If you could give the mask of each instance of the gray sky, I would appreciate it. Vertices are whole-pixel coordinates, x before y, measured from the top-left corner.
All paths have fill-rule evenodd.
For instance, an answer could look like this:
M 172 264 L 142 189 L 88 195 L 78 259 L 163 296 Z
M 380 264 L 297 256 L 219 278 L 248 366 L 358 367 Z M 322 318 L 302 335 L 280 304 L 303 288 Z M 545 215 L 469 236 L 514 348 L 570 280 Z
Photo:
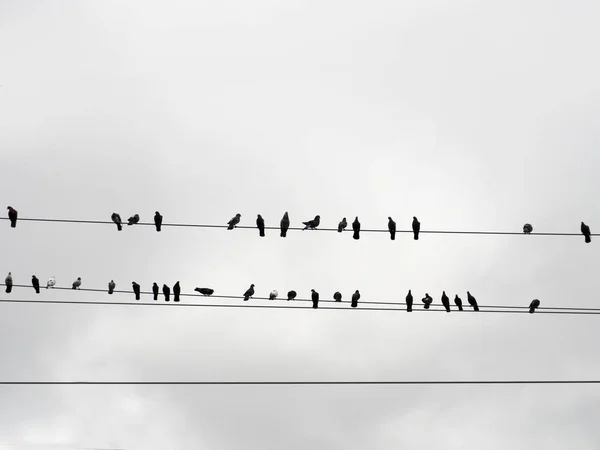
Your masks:
M 126 217 L 137 212 L 145 222 L 159 209 L 167 222 L 224 223 L 238 211 L 247 226 L 261 213 L 269 225 L 276 225 L 286 209 L 294 226 L 320 213 L 324 227 L 359 216 L 364 228 L 384 228 L 390 214 L 404 230 L 416 214 L 424 229 L 519 230 L 526 221 L 537 231 L 578 232 L 581 220 L 600 230 L 597 204 L 600 132 L 600 64 L 597 57 L 599 3 L 590 1 L 427 1 L 320 2 L 76 1 L 55 2 L 0 0 L 0 193 L 22 216 L 106 220 L 114 210 Z M 114 307 L 2 304 L 0 310 L 0 380 L 234 380 L 599 379 L 598 320 L 592 316 L 436 314 L 353 311 Z M 133 450 L 228 449 L 531 449 L 597 449 L 600 394 L 596 386 L 202 387 L 197 386 L 0 387 L 0 443 L 98 447 Z M 118 234 L 113 226 L 20 222 L 14 231 L 2 222 L 0 275 L 12 271 L 16 283 L 28 284 L 34 272 L 43 282 L 53 274 L 64 287 L 81 275 L 84 288 L 104 288 L 111 278 L 124 290 L 135 280 L 144 287 L 180 280 L 184 293 L 205 285 L 222 294 L 239 295 L 253 282 L 259 295 L 294 289 L 307 298 L 312 287 L 328 298 L 339 289 L 347 299 L 359 288 L 365 301 L 403 301 L 409 287 L 417 296 L 473 292 L 482 304 L 526 305 L 535 297 L 545 306 L 597 306 L 597 241 L 585 246 L 582 237 L 463 236 L 425 235 L 417 243 L 408 235 L 366 234 L 357 242 L 348 234 L 293 232 L 284 240 L 272 231 L 262 240 L 253 229 L 237 231 L 131 227 Z M 104 294 L 42 291 L 39 299 L 106 300 Z M 14 289 L 11 299 L 33 299 L 33 290 Z

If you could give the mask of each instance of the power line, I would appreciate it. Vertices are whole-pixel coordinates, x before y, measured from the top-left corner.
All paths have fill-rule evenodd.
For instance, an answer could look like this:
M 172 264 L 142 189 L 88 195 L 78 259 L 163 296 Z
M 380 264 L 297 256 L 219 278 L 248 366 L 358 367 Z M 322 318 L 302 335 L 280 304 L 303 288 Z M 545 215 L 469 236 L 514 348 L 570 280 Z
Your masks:
M 232 386 L 239 385 L 248 386 L 252 385 L 261 386 L 270 385 L 268 386 L 282 385 L 293 386 L 306 385 L 310 386 L 321 385 L 334 385 L 338 386 L 347 385 L 541 385 L 578 384 L 600 384 L 600 380 L 446 380 L 424 381 L 419 380 L 403 381 L 0 381 L 0 385 L 197 385 L 201 386 L 206 385 L 214 386 L 215 385 Z

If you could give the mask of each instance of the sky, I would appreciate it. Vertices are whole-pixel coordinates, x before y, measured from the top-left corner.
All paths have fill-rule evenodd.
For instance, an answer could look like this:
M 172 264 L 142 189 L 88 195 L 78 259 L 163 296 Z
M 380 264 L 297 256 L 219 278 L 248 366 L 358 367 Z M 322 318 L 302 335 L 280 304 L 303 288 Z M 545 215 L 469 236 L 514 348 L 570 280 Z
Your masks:
M 288 210 L 293 227 L 320 214 L 324 228 L 358 216 L 364 228 L 385 228 L 390 215 L 405 230 L 417 215 L 424 229 L 520 231 L 527 221 L 539 232 L 579 232 L 581 220 L 599 231 L 600 89 L 598 1 L 530 0 L 494 2 L 421 0 L 326 1 L 74 1 L 0 0 L 0 190 L 4 204 L 15 207 L 22 218 L 109 220 L 113 211 L 149 222 L 157 209 L 167 222 L 223 224 L 240 212 L 242 225 L 253 225 L 258 213 L 273 227 Z M 0 309 L 0 380 L 437 380 L 600 379 L 598 320 L 594 316 L 378 312 L 349 308 L 347 300 L 357 288 L 365 301 L 402 301 L 410 288 L 418 301 L 428 291 L 438 305 L 442 290 L 465 298 L 468 289 L 482 305 L 527 305 L 535 297 L 545 306 L 596 307 L 600 280 L 594 273 L 599 261 L 596 238 L 586 245 L 582 237 L 500 236 L 424 234 L 417 242 L 409 235 L 364 234 L 355 242 L 350 233 L 292 232 L 284 240 L 273 230 L 261 239 L 256 230 L 127 227 L 119 233 L 113 225 L 19 222 L 16 230 L 0 220 L 0 276 L 11 271 L 15 284 L 30 284 L 31 274 L 67 287 L 79 276 L 83 287 L 104 289 L 111 278 L 119 289 L 180 281 L 184 293 L 206 286 L 223 295 L 240 295 L 254 282 L 257 296 L 294 289 L 305 299 L 313 288 L 329 299 L 339 289 L 349 310 L 202 308 L 2 303 Z M 504 386 L 0 386 L 0 450 L 95 448 L 136 450 L 247 449 L 531 449 L 597 449 L 600 393 L 595 385 Z M 0 299 L 135 301 L 128 296 L 15 288 L 10 295 L 0 290 Z M 206 299 L 185 297 L 182 302 L 207 303 Z

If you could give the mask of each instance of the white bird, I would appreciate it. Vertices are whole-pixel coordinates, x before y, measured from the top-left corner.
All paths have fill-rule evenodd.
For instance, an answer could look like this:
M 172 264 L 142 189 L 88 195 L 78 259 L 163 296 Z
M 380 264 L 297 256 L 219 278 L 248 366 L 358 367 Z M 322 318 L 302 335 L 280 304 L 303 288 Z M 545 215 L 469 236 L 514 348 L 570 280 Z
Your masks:
M 81 277 L 78 277 L 76 281 L 74 281 L 72 285 L 72 289 L 80 289 L 81 283 Z
M 56 281 L 54 276 L 53 276 L 47 281 L 47 285 L 46 287 L 48 290 L 49 286 L 50 288 L 54 288 Z
M 272 290 L 269 296 L 269 299 L 272 300 L 276 299 L 278 296 L 278 291 L 276 290 Z

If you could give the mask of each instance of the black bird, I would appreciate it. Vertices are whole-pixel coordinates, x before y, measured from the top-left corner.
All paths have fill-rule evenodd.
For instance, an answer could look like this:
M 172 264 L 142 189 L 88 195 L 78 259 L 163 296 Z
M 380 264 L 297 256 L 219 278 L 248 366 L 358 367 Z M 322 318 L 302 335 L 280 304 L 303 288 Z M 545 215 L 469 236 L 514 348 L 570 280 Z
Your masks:
M 10 221 L 10 224 L 12 228 L 16 228 L 16 226 L 18 215 L 18 211 L 13 208 L 14 207 L 8 206 L 7 208 L 8 212 L 8 216 Z
M 10 271 L 5 279 L 5 283 L 6 289 L 5 288 L 6 293 L 11 293 L 13 285 L 13 281 L 12 276 Z
M 412 312 L 413 301 L 413 297 L 410 289 L 406 297 L 406 308 L 407 312 Z
M 338 232 L 340 233 L 344 230 L 346 229 L 347 225 L 346 217 L 343 217 L 342 221 L 338 224 Z
M 530 304 L 529 309 L 529 313 L 532 314 L 533 314 L 536 309 L 540 306 L 540 300 L 536 299 L 534 299 Z
M 359 300 L 361 296 L 359 292 L 359 290 L 356 290 L 351 299 L 351 307 L 356 308 L 358 305 L 358 300 Z
M 420 223 L 417 218 L 413 216 L 412 228 L 413 230 L 414 236 L 414 240 L 418 240 L 419 238 L 420 227 Z
M 111 280 L 108 284 L 108 294 L 110 294 L 112 295 L 116 286 L 116 285 L 114 281 L 115 280 Z
M 134 281 L 133 283 L 132 281 L 132 285 L 136 300 L 140 300 L 140 285 Z
M 173 287 L 173 301 L 175 302 L 179 302 L 180 300 L 180 296 L 181 290 L 180 285 L 178 280 Z
M 527 223 L 523 226 L 523 233 L 526 234 L 530 234 L 533 230 L 533 228 L 531 224 Z
M 119 214 L 117 213 L 113 213 L 111 216 L 112 221 L 117 225 L 118 232 L 122 230 L 122 221 Z
M 360 239 L 360 229 L 361 225 L 359 221 L 357 215 L 356 217 L 353 223 L 352 222 L 353 234 L 353 239 L 357 240 Z
M 388 229 L 390 233 L 390 238 L 391 240 L 395 240 L 396 228 L 396 224 L 391 217 L 388 217 Z
M 237 213 L 228 223 L 228 227 L 227 230 L 233 230 L 239 223 L 241 219 L 241 214 Z
M 421 300 L 424 304 L 424 309 L 429 309 L 430 306 L 433 301 L 433 298 L 426 293 L 425 297 Z
M 133 225 L 139 223 L 140 218 L 138 214 L 132 215 L 134 216 L 129 217 L 128 222 L 128 226 L 131 225 Z
M 206 288 L 195 288 L 195 292 L 196 291 L 205 296 L 210 296 L 214 293 L 214 289 Z
M 320 215 L 316 215 L 314 219 L 306 222 L 302 222 L 305 226 L 306 227 L 302 230 L 311 229 L 316 229 L 320 224 Z
M 292 290 L 287 293 L 287 300 L 293 300 L 295 299 L 297 295 L 296 291 Z
M 311 297 L 313 305 L 313 308 L 318 308 L 319 297 L 319 293 L 317 292 L 313 289 L 311 289 Z
M 459 311 L 463 311 L 463 303 L 461 298 L 456 295 L 455 296 L 454 302 L 456 306 L 457 306 Z
M 158 211 L 156 211 L 154 217 L 154 221 L 157 233 L 158 232 L 162 231 L 161 230 L 162 225 L 163 217 Z
M 342 295 L 339 291 L 334 293 L 333 297 L 336 302 L 341 302 L 342 300 Z
M 160 291 L 158 284 L 155 282 L 154 281 L 152 289 L 153 295 L 153 300 L 157 301 L 158 300 L 158 296 Z
M 280 227 L 281 231 L 280 236 L 285 238 L 290 225 L 290 220 L 288 214 L 288 212 L 285 212 L 280 222 Z
M 252 284 L 251 284 L 250 288 L 245 291 L 244 296 L 244 301 L 248 301 L 255 293 L 254 286 L 256 285 Z
M 445 291 L 444 290 L 441 298 L 442 304 L 446 310 L 446 312 L 450 312 L 450 302 L 448 297 L 445 293 Z
M 162 289 L 165 299 L 166 302 L 170 301 L 170 288 L 165 284 L 164 283 Z
M 473 307 L 474 311 L 479 311 L 479 308 L 476 300 L 475 297 L 472 296 L 468 290 L 467 293 L 467 299 L 469 304 Z
M 581 232 L 585 237 L 585 241 L 586 243 L 590 243 L 591 241 L 591 234 L 590 227 L 583 222 L 581 222 Z
M 265 222 L 261 215 L 259 213 L 257 216 L 256 223 L 257 227 L 259 230 L 259 235 L 260 237 L 264 237 L 265 235 Z
M 38 294 L 40 293 L 40 285 L 39 280 L 34 274 L 32 277 L 32 285 L 37 295 Z

